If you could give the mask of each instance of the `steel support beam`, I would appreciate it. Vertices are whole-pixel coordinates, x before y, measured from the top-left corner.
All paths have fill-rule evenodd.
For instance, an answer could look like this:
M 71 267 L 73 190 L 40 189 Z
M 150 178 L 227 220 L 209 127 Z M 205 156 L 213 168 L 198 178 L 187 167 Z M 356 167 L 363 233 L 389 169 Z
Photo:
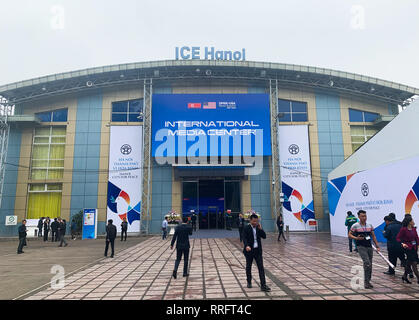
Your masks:
M 272 79 L 269 81 L 270 89 L 270 105 L 271 127 L 271 136 L 272 154 L 271 158 L 272 178 L 272 209 L 272 218 L 276 218 L 276 216 L 281 212 L 282 214 L 282 206 L 280 200 L 280 194 L 282 190 L 280 175 L 279 157 L 278 124 L 278 79 Z
M 152 104 L 152 79 L 145 79 L 143 93 L 144 100 L 143 111 L 143 158 L 142 171 L 143 175 L 142 186 L 141 215 L 141 223 L 140 234 L 148 234 L 151 220 L 151 168 L 152 164 L 151 147 L 151 126 Z

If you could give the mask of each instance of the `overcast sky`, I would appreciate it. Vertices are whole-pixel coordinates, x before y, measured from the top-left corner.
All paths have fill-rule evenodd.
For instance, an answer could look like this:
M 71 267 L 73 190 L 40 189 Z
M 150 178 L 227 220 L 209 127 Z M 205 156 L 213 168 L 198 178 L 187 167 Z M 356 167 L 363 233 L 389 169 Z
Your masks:
M 363 74 L 409 85 L 419 88 L 419 1 L 415 0 L 289 0 L 221 0 L 201 1 L 171 0 L 167 1 L 153 0 L 1 0 L 0 34 L 1 38 L 0 61 L 0 84 L 8 83 L 56 73 L 98 66 L 141 61 L 175 59 L 175 46 L 214 46 L 220 50 L 239 50 L 246 48 L 246 60 L 277 62 L 316 66 Z

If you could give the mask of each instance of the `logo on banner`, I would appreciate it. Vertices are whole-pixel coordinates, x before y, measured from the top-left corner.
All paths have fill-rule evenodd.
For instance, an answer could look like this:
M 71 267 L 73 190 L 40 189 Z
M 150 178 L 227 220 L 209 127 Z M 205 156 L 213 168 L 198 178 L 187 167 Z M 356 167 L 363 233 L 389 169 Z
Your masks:
M 293 188 L 284 182 L 282 182 L 282 191 L 284 194 L 284 200 L 283 204 L 284 208 L 290 212 L 301 222 L 306 222 L 310 219 L 315 219 L 314 210 L 314 206 L 313 201 L 305 207 L 303 197 L 299 191 Z M 295 202 L 293 201 L 293 197 L 298 200 Z
M 369 192 L 369 188 L 367 184 L 365 183 L 363 183 L 361 187 L 361 192 L 364 197 L 368 196 Z
M 129 194 L 118 187 L 114 184 L 108 180 L 108 195 L 107 206 L 111 211 L 119 216 L 122 221 L 125 217 L 130 225 L 135 221 L 140 219 L 141 200 L 134 206 L 132 206 Z M 122 211 L 118 207 L 118 201 L 124 201 L 126 205 L 120 207 L 126 208 L 126 211 Z
M 204 102 L 203 107 L 203 109 L 216 109 L 216 102 Z
M 120 150 L 123 155 L 129 155 L 132 151 L 132 147 L 130 145 L 126 144 L 122 145 L 124 146 L 121 146 Z
M 405 203 L 405 212 L 406 214 L 410 214 L 412 211 L 413 206 L 418 200 L 419 202 L 419 176 L 418 178 L 413 186 L 409 192 L 406 198 Z
M 297 155 L 299 152 L 299 146 L 295 144 L 291 144 L 288 149 L 289 153 L 293 155 Z

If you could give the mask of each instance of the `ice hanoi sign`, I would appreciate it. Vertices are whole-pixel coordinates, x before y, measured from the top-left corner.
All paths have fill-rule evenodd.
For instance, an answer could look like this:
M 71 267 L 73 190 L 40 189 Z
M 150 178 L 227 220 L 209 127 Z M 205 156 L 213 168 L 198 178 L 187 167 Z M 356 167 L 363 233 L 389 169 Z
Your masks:
M 246 61 L 246 51 L 244 47 L 240 50 L 232 51 L 234 50 L 218 50 L 214 47 L 204 47 L 202 48 L 198 46 L 184 46 L 180 47 L 175 47 L 175 60 L 198 60 L 202 59 L 209 60 L 223 60 Z
M 140 230 L 140 220 L 142 187 L 142 140 L 143 130 L 142 126 L 111 126 L 110 135 L 109 168 L 109 176 L 107 198 L 107 220 L 112 219 L 119 232 L 121 229 L 121 223 L 125 218 L 128 223 L 128 232 L 138 233 Z

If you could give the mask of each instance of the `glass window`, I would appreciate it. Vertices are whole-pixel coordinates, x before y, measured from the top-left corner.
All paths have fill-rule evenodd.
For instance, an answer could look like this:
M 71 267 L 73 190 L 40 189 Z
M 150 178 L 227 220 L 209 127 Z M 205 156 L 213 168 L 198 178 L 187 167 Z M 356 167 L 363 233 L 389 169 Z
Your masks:
M 57 179 L 63 179 L 64 163 L 66 128 L 64 127 L 52 127 L 40 127 L 35 129 L 32 152 L 31 167 L 31 180 Z
M 379 115 L 375 113 L 364 112 L 364 121 L 367 122 L 373 122 L 377 119 Z
M 372 126 L 352 126 L 350 127 L 352 148 L 353 152 L 356 150 L 373 136 L 378 130 L 376 127 Z
M 112 112 L 124 112 L 124 113 L 128 112 L 128 102 L 126 101 L 122 102 L 116 102 L 112 103 Z
M 127 122 L 127 115 L 126 113 L 120 114 L 122 113 L 113 113 L 112 116 L 112 121 L 115 122 Z
M 279 99 L 278 102 L 278 112 L 284 112 L 288 113 L 291 112 L 291 107 L 290 102 L 292 101 Z
M 69 109 L 60 109 L 51 111 L 47 112 L 37 113 L 35 115 L 39 118 L 41 122 L 67 122 L 68 110 Z
M 379 114 L 375 113 L 367 112 L 353 109 L 349 109 L 349 118 L 350 122 L 374 122 L 379 116 Z
M 308 120 L 307 117 L 307 113 L 292 113 L 292 121 L 295 122 L 304 122 Z
M 363 122 L 363 115 L 362 111 L 355 110 L 353 109 L 349 109 L 349 118 L 350 122 Z
M 278 99 L 278 112 L 282 115 L 278 119 L 279 122 L 304 122 L 308 121 L 307 108 L 307 103 L 303 102 L 293 101 L 281 99 Z
M 292 112 L 302 112 L 306 113 L 307 111 L 307 104 L 302 102 L 294 102 L 293 100 L 292 105 Z
M 111 118 L 113 122 L 138 122 L 142 121 L 142 117 L 140 115 L 143 109 L 143 99 L 136 99 L 136 100 L 116 102 L 112 103 L 112 116 Z
M 60 109 L 62 110 L 57 110 L 53 111 L 52 121 L 55 122 L 67 122 L 68 110 L 69 109 Z
M 48 216 L 48 217 L 53 218 L 59 217 L 61 214 L 62 186 L 61 184 L 29 184 L 27 219 L 37 219 Z

